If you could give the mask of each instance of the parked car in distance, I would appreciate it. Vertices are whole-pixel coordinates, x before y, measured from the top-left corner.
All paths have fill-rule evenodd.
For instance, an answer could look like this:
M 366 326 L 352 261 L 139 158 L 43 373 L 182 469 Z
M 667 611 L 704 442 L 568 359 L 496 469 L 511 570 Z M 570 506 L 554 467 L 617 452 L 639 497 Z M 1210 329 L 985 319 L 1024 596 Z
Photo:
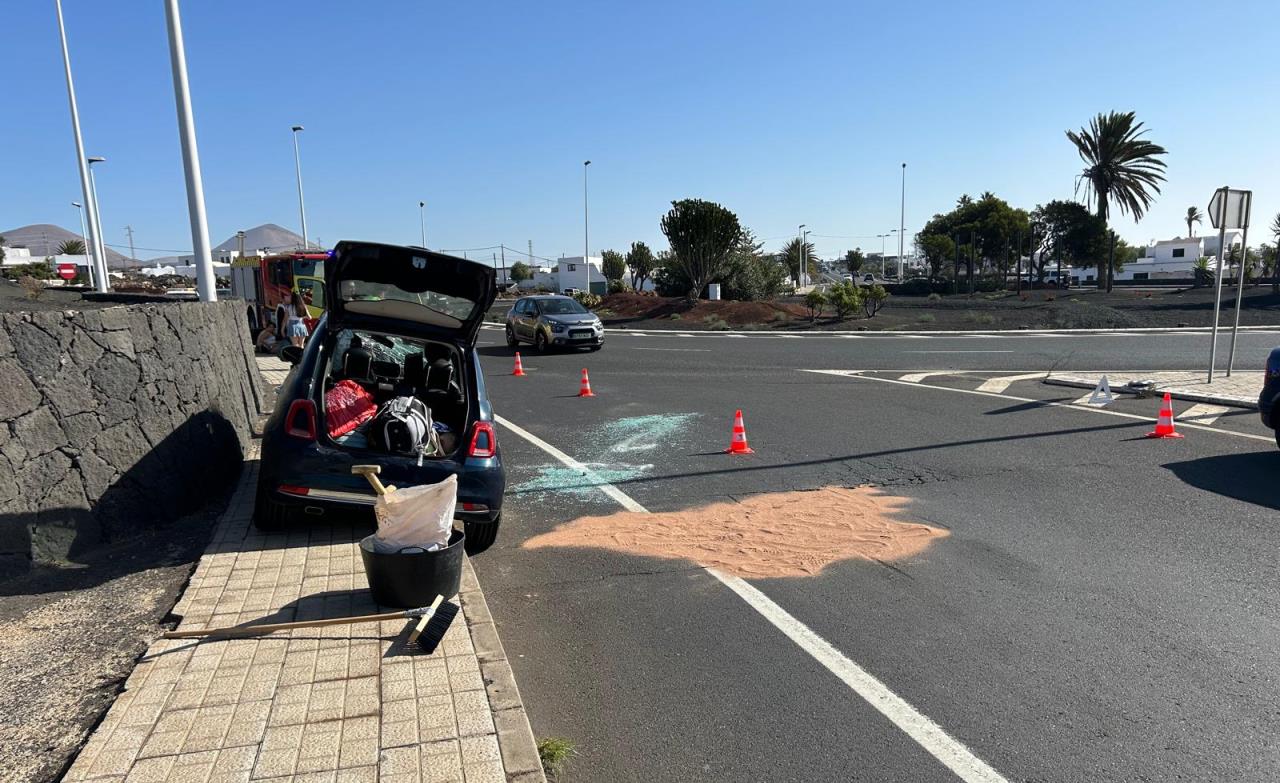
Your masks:
M 277 531 L 305 517 L 347 511 L 371 512 L 376 497 L 364 477 L 350 473 L 353 465 L 380 465 L 382 482 L 400 488 L 437 483 L 455 474 L 458 483 L 455 518 L 463 523 L 468 552 L 479 552 L 494 543 L 500 524 L 505 478 L 492 415 L 475 346 L 484 314 L 495 298 L 495 273 L 493 267 L 419 248 L 346 241 L 337 244 L 324 270 L 329 305 L 304 349 L 291 346 L 282 353 L 295 366 L 278 393 L 276 406 L 264 429 L 254 513 L 257 528 Z M 426 406 L 435 438 L 420 433 L 412 451 L 378 437 L 376 410 L 381 412 L 389 401 L 412 397 Z
M 842 282 L 853 282 L 854 279 L 852 275 L 847 274 L 842 276 Z
M 1258 407 L 1261 420 L 1264 426 L 1273 429 L 1278 447 L 1280 444 L 1280 416 L 1275 408 L 1280 400 L 1280 346 L 1271 351 L 1266 362 L 1263 387 L 1258 400 Z
M 522 342 L 532 343 L 539 352 L 546 352 L 553 347 L 568 348 L 586 347 L 593 351 L 598 350 L 604 344 L 604 330 L 600 319 L 576 300 L 568 296 L 552 295 L 537 295 L 519 298 L 507 314 L 505 329 L 507 345 L 517 349 Z
M 571 287 L 563 289 L 562 293 L 563 295 L 572 297 L 580 293 L 580 289 Z

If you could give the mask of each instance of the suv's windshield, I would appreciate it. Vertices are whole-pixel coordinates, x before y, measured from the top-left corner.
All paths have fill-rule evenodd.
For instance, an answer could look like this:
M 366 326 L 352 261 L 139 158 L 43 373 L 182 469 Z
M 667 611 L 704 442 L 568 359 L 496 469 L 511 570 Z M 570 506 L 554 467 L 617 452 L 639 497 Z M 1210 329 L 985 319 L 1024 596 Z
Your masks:
M 539 301 L 540 312 L 545 315 L 581 314 L 590 312 L 578 302 L 572 299 L 549 299 Z

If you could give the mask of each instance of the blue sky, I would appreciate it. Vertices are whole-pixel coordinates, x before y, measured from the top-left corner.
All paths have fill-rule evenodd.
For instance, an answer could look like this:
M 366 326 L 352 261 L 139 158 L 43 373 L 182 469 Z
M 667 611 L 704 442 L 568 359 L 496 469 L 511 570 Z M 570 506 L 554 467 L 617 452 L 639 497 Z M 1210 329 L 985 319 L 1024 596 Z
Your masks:
M 1204 206 L 1217 185 L 1255 189 L 1254 243 L 1271 239 L 1264 228 L 1280 208 L 1280 54 L 1280 4 L 1272 2 L 1075 2 L 691 2 L 493 3 L 186 0 L 184 25 L 212 242 L 266 221 L 299 228 L 289 125 L 300 124 L 310 234 L 329 244 L 342 237 L 417 243 L 419 199 L 428 202 L 428 245 L 449 249 L 532 242 L 537 256 L 582 253 L 582 160 L 590 158 L 591 252 L 640 240 L 665 248 L 657 221 L 672 199 L 697 196 L 721 202 L 774 248 L 806 222 L 825 257 L 855 246 L 878 251 L 876 235 L 897 227 L 900 163 L 907 162 L 907 235 L 962 194 L 992 191 L 1021 207 L 1072 196 L 1080 163 L 1062 131 L 1081 126 L 1098 110 L 1134 110 L 1168 151 L 1169 181 L 1142 224 L 1117 220 L 1121 235 L 1136 243 L 1186 232 L 1181 217 L 1189 204 Z M 97 181 L 107 241 L 122 246 L 130 223 L 139 247 L 185 251 L 190 245 L 162 3 L 64 0 L 87 153 L 107 156 Z M 26 0 L 8 6 L 0 85 L 7 100 L 0 132 L 0 228 L 50 221 L 76 230 L 79 189 L 52 0 Z

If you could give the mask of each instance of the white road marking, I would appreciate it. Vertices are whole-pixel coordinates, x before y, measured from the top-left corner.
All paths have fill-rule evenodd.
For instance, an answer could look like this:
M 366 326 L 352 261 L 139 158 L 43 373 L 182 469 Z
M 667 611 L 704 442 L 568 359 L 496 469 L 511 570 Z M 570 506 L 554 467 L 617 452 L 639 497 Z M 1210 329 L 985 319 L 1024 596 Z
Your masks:
M 991 397 L 1012 401 L 1036 403 L 1045 407 L 1057 407 L 1078 410 L 1088 410 L 1095 413 L 1142 421 L 1155 422 L 1155 416 L 1144 416 L 1102 409 L 1095 406 L 1078 406 L 1074 401 L 1069 403 L 973 390 L 940 386 L 915 382 L 905 382 L 900 379 L 887 378 L 865 375 L 865 370 L 856 371 L 836 370 L 802 369 L 797 371 L 854 378 L 891 384 L 905 385 L 941 391 Z M 1273 437 L 1239 432 L 1191 423 L 1184 423 L 1185 428 L 1272 443 Z
M 920 372 L 905 374 L 899 377 L 899 380 L 910 383 L 918 383 L 930 377 L 934 376 L 951 374 L 954 371 L 927 371 L 925 372 Z
M 1218 405 L 1203 403 L 1192 406 L 1174 418 L 1179 421 L 1184 421 L 1188 420 L 1207 425 L 1213 424 L 1221 416 L 1230 412 L 1230 408 Z
M 1019 381 L 1039 379 L 1044 377 L 1045 373 L 1027 373 L 1029 374 L 1009 375 L 996 377 L 987 380 L 977 387 L 980 391 L 1001 393 L 1008 389 L 1011 384 Z
M 677 333 L 676 335 L 677 337 L 688 338 L 694 337 L 694 335 L 693 334 L 685 333 Z
M 1093 393 L 1092 391 L 1075 400 L 1070 404 L 1091 407 L 1099 407 L 1101 406 L 1091 405 L 1091 401 L 1093 397 Z
M 651 347 L 627 346 L 632 350 L 656 351 L 679 352 L 711 352 L 711 349 L 681 348 L 667 348 Z
M 640 332 L 625 332 L 633 336 L 640 337 L 645 337 L 650 336 L 646 333 Z
M 944 354 L 967 353 L 1011 353 L 1015 351 L 1011 350 L 912 350 L 904 351 L 904 353 L 929 354 Z
M 788 613 L 759 590 L 739 577 L 724 574 L 708 567 L 708 572 L 728 587 L 778 629 L 966 783 L 1003 783 L 1006 779 L 938 725 L 800 621 Z
M 707 567 L 707 572 L 731 590 L 785 635 L 966 783 L 1007 783 L 1006 779 L 975 755 L 964 745 L 820 636 L 757 589 L 740 578 Z M 500 416 L 495 416 L 495 421 L 570 468 L 591 476 L 593 485 L 628 511 L 648 514 L 646 508 L 613 485 L 603 482 L 584 465 L 553 446 Z

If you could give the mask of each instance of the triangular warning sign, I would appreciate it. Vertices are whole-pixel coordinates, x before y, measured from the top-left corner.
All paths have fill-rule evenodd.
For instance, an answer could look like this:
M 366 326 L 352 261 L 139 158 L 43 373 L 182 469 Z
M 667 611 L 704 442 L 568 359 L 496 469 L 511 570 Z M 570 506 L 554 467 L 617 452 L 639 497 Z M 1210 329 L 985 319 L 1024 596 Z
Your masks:
M 1109 404 L 1114 401 L 1107 377 L 1103 375 L 1098 383 L 1089 399 L 1088 404 L 1100 406 Z

